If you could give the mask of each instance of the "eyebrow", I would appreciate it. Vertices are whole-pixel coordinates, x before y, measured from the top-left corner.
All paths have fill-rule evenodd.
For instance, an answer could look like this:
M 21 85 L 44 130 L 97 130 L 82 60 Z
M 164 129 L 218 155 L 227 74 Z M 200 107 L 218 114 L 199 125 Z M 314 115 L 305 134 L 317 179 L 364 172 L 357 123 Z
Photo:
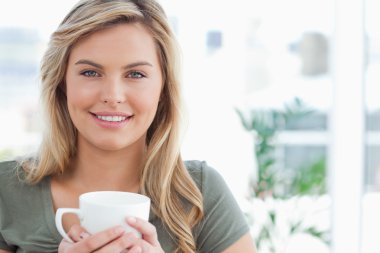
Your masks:
M 149 66 L 153 67 L 154 66 L 150 63 L 145 61 L 138 61 L 126 65 L 121 68 L 126 69 L 128 69 L 139 66 Z M 100 69 L 104 69 L 104 67 L 100 64 L 94 62 L 90 60 L 82 59 L 75 63 L 75 65 L 85 64 L 86 65 L 90 65 Z

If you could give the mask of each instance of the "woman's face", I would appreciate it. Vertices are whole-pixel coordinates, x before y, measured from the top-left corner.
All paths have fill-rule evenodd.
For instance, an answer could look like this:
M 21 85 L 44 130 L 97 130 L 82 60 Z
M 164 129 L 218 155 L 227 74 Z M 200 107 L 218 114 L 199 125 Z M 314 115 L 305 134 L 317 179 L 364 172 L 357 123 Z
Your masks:
M 75 45 L 70 53 L 66 75 L 67 102 L 70 116 L 78 131 L 79 137 L 79 142 L 105 150 L 120 150 L 135 145 L 140 148 L 145 145 L 146 132 L 154 119 L 159 101 L 163 83 L 160 65 L 153 39 L 149 32 L 139 23 L 132 24 L 121 24 L 97 32 L 81 40 Z

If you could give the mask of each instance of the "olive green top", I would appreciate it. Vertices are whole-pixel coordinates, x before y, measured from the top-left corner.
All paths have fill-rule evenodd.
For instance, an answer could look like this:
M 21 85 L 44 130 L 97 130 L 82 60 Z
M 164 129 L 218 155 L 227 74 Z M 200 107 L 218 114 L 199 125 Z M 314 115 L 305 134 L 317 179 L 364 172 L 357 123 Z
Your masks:
M 50 185 L 50 177 L 46 177 L 36 185 L 31 185 L 21 182 L 17 174 L 17 162 L 0 162 L 0 249 L 20 253 L 30 252 L 40 253 L 57 252 L 58 246 L 62 239 L 55 226 L 55 221 Z M 227 248 L 249 231 L 245 218 L 222 177 L 217 171 L 209 167 L 205 162 L 195 161 L 185 161 L 188 170 L 201 191 L 204 199 L 204 219 L 194 227 L 193 231 L 197 246 L 197 252 L 208 253 L 215 253 L 220 252 Z M 149 221 L 156 226 L 160 243 L 165 252 L 173 252 L 177 245 L 159 218 L 154 216 L 151 211 Z

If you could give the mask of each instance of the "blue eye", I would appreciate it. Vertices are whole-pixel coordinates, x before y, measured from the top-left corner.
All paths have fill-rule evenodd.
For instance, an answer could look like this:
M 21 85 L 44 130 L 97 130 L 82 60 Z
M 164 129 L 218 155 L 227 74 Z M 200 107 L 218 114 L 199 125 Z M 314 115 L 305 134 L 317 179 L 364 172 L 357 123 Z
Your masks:
M 139 79 L 144 77 L 146 76 L 141 73 L 142 72 L 135 71 L 133 71 L 129 73 L 128 76 L 128 77 L 136 79 Z
M 99 77 L 99 74 L 95 71 L 91 70 L 87 70 L 82 72 L 81 71 L 81 75 L 83 75 L 87 77 Z

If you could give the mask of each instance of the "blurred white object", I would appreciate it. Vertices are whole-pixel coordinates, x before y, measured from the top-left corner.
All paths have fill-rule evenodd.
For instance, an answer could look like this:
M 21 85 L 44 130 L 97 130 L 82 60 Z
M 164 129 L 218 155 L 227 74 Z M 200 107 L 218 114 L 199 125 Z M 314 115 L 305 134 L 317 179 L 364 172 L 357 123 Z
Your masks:
M 306 253 L 304 252 L 311 253 L 329 253 L 329 249 L 327 245 L 320 240 L 315 237 L 310 235 L 311 234 L 299 233 L 301 234 L 296 234 L 291 237 L 286 248 L 285 253 Z
M 380 192 L 374 192 L 372 193 L 367 193 L 363 196 L 363 200 L 362 207 L 363 205 L 362 216 L 362 248 L 361 252 L 366 253 L 379 253 L 379 240 L 378 231 L 380 227 L 380 215 L 379 217 L 380 209 Z
M 287 199 L 278 199 L 270 198 L 263 199 L 255 198 L 250 201 L 244 209 L 250 220 L 252 220 L 251 227 L 251 233 L 258 247 L 258 252 L 263 253 L 287 253 L 306 252 L 311 253 L 315 252 L 322 253 L 328 252 L 328 246 L 323 240 L 307 233 L 309 229 L 319 232 L 329 232 L 330 228 L 330 214 L 331 198 L 327 195 L 321 196 L 297 196 Z M 310 251 L 310 248 L 314 249 L 317 251 Z M 303 239 L 307 237 L 307 241 Z

